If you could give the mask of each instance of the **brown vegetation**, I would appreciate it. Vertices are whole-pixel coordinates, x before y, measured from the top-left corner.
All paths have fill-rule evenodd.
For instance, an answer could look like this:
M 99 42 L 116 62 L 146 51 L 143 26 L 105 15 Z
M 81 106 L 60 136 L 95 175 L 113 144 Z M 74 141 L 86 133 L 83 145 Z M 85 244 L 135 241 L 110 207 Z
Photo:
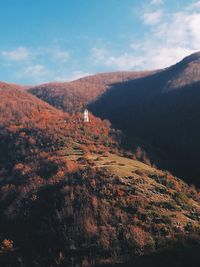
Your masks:
M 18 266 L 19 258 L 21 266 L 57 266 L 69 263 L 72 254 L 76 259 L 82 255 L 91 255 L 95 258 L 100 259 L 107 257 L 116 260 L 145 254 L 159 249 L 168 247 L 169 242 L 177 241 L 180 235 L 184 241 L 189 234 L 198 239 L 200 225 L 200 204 L 199 193 L 195 187 L 191 187 L 167 172 L 163 172 L 135 160 L 123 157 L 118 143 L 119 133 L 109 128 L 109 122 L 101 120 L 90 114 L 90 123 L 83 122 L 81 113 L 71 115 L 57 110 L 49 105 L 25 92 L 17 90 L 1 89 L 0 118 L 0 237 L 1 246 L 0 261 L 1 266 Z M 15 263 L 9 263 L 13 256 Z M 132 168 L 134 164 L 136 171 Z M 128 175 L 123 175 L 128 171 Z
M 92 101 L 96 99 L 106 91 L 107 91 L 112 84 L 124 81 L 128 81 L 130 79 L 134 79 L 146 76 L 155 72 L 117 72 L 101 74 L 86 77 L 75 81 L 62 83 L 50 83 L 41 85 L 34 87 L 28 89 L 29 92 L 35 95 L 39 98 L 45 101 L 59 109 L 66 111 L 70 113 L 76 113 L 82 111 L 85 106 Z

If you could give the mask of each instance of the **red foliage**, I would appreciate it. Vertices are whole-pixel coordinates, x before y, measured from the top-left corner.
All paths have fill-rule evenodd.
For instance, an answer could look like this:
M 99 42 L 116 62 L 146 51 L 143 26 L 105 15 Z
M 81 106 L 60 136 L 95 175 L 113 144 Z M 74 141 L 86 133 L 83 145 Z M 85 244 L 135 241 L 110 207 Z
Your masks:
M 49 83 L 30 88 L 27 90 L 31 93 L 35 95 L 39 98 L 62 110 L 66 111 L 72 114 L 83 110 L 83 109 L 87 104 L 96 99 L 108 89 L 112 84 L 136 78 L 143 77 L 147 75 L 152 72 L 117 72 L 115 73 L 111 73 L 99 74 L 83 78 L 75 81 L 62 83 Z

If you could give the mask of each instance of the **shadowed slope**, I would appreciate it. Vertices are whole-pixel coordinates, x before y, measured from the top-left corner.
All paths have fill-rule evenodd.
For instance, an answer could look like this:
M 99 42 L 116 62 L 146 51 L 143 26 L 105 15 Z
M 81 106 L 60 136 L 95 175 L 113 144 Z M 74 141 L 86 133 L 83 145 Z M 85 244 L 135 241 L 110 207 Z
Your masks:
M 82 110 L 88 103 L 96 99 L 109 88 L 113 84 L 119 82 L 146 76 L 155 72 L 119 72 L 99 74 L 91 76 L 86 77 L 81 79 L 70 82 L 60 83 L 50 83 L 37 86 L 29 89 L 28 91 L 33 94 L 45 101 L 58 108 L 71 113 L 75 113 Z
M 115 127 L 119 128 L 125 132 L 130 143 L 134 146 L 140 145 L 145 147 L 156 163 L 165 168 L 171 169 L 178 175 L 185 178 L 192 183 L 200 184 L 199 180 L 200 174 L 197 162 L 200 160 L 200 141 L 199 143 L 200 127 L 199 121 L 200 113 L 200 54 L 198 53 L 186 58 L 179 63 L 165 70 L 147 77 L 122 83 L 115 85 L 99 99 L 89 106 L 90 110 L 100 117 L 109 119 Z

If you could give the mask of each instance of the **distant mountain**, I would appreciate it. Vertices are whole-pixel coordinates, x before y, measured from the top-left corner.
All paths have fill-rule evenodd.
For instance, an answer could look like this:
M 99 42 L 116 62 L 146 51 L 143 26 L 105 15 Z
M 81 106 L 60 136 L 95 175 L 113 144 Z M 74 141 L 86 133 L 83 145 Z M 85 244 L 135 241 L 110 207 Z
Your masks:
M 109 88 L 112 84 L 137 78 L 142 77 L 155 73 L 155 71 L 147 72 L 120 72 L 106 73 L 90 76 L 76 80 L 71 82 L 57 83 L 49 83 L 33 87 L 27 90 L 28 92 L 33 94 L 39 98 L 60 109 L 66 111 L 70 113 L 75 113 L 82 110 L 87 104 L 96 99 Z
M 168 172 L 159 170 L 134 159 L 134 155 L 120 149 L 118 141 L 120 133 L 110 128 L 108 123 L 89 114 L 90 122 L 84 124 L 82 113 L 70 115 L 55 108 L 23 90 L 8 87 L 0 89 L 0 241 L 0 266 L 8 267 L 35 266 L 69 266 L 73 264 L 92 266 L 96 263 L 126 261 L 130 259 L 162 250 L 183 246 L 199 248 L 200 206 L 199 194 L 196 189 L 188 185 Z
M 196 53 L 184 59 L 175 65 L 152 75 L 116 84 L 108 91 L 90 105 L 89 108 L 95 115 L 108 119 L 112 122 L 113 126 L 124 131 L 128 139 L 126 141 L 133 147 L 139 145 L 146 149 L 154 160 L 159 166 L 173 170 L 175 174 L 185 178 L 188 182 L 200 185 L 200 170 L 198 166 L 200 159 L 200 96 L 200 53 Z

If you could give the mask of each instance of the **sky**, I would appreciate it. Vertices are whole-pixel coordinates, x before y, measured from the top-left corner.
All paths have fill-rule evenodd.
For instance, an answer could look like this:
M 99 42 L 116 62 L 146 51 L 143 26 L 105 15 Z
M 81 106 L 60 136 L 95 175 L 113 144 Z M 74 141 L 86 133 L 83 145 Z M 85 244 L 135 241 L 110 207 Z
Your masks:
M 200 50 L 200 1 L 195 0 L 82 0 L 0 0 L 0 81 L 31 85 L 54 81 L 68 81 L 101 72 L 107 72 L 123 70 L 135 71 L 164 68 L 174 64 L 186 56 Z

